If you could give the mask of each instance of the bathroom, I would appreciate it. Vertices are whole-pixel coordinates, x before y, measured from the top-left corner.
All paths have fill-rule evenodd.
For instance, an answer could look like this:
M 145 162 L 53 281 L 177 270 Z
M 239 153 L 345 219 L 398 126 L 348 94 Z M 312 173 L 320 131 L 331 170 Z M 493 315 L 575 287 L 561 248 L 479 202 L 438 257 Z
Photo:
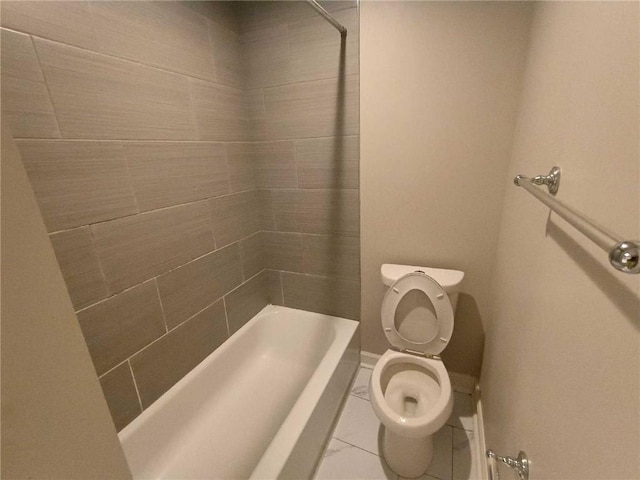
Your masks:
M 463 271 L 453 333 L 442 357 L 454 389 L 464 390 L 482 417 L 474 461 L 487 464 L 486 449 L 515 458 L 522 449 L 531 460 L 531 479 L 640 479 L 640 288 L 639 277 L 614 271 L 603 251 L 513 182 L 515 175 L 546 175 L 555 164 L 563 169 L 557 198 L 629 240 L 640 239 L 639 3 L 633 2 L 319 2 L 348 31 L 344 37 L 306 2 L 1 2 L 2 110 L 2 478 L 132 478 L 117 436 L 210 355 L 215 355 L 268 303 L 357 321 L 363 373 L 390 347 L 379 319 L 386 288 L 379 273 L 382 264 L 412 265 Z M 423 479 L 489 478 L 486 469 L 458 472 L 453 464 L 450 471 Z M 355 446 L 361 452 L 388 474 L 382 458 Z M 350 460 L 335 478 L 380 478 L 350 474 Z M 500 478 L 517 478 L 513 471 L 500 467 Z M 468 429 L 447 425 L 443 429 L 463 435 Z M 222 370 L 232 376 L 236 363 L 225 363 Z

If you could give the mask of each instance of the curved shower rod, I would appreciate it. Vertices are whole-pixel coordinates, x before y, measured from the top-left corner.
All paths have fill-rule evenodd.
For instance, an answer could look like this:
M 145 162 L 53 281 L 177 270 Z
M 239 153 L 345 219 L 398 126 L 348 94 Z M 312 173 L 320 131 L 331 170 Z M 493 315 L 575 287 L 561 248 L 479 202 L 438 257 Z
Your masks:
M 341 24 L 331 15 L 315 0 L 307 0 L 307 3 L 312 7 L 323 17 L 340 32 L 342 36 L 347 36 L 347 29 Z

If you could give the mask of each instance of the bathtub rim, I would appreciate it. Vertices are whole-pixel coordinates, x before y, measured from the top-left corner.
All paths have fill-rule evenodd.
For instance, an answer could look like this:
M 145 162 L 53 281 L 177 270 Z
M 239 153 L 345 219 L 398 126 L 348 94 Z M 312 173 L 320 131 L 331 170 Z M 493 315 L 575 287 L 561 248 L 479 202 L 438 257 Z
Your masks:
M 198 381 L 197 377 L 229 351 L 236 347 L 237 342 L 242 341 L 245 332 L 257 326 L 262 317 L 284 314 L 307 317 L 313 316 L 315 320 L 329 321 L 334 332 L 334 337 L 323 354 L 313 372 L 289 413 L 272 438 L 254 467 L 250 478 L 277 478 L 279 473 L 285 466 L 296 445 L 297 440 L 307 424 L 340 361 L 346 353 L 359 328 L 359 322 L 339 317 L 269 304 L 256 314 L 224 343 L 205 358 L 129 424 L 117 434 L 123 449 L 129 438 L 134 437 L 139 430 L 145 428 L 146 420 L 156 416 L 180 394 L 185 386 L 194 380 Z M 171 449 L 171 440 L 168 440 L 167 448 Z M 266 471 L 273 472 L 272 476 L 266 476 Z M 260 472 L 258 477 L 254 476 L 256 472 Z
M 283 470 L 322 396 L 329 384 L 340 363 L 347 353 L 354 336 L 358 332 L 359 322 L 353 320 L 312 312 L 297 310 L 309 314 L 318 315 L 336 322 L 340 322 L 339 328 L 344 331 L 337 334 L 330 348 L 325 354 L 310 378 L 287 417 L 280 427 L 251 474 L 250 479 L 265 479 L 278 478 Z M 357 365 L 354 365 L 354 375 L 357 370 Z M 312 402 L 314 408 L 308 408 Z

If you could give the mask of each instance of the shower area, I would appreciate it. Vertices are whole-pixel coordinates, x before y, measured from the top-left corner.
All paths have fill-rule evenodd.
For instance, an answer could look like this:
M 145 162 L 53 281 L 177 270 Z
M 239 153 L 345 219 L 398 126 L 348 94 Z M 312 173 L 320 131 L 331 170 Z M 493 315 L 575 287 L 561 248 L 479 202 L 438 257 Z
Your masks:
M 355 1 L 321 3 L 349 31 L 344 37 L 306 2 L 24 2 L 2 1 L 2 107 L 33 189 L 116 429 L 122 430 L 269 303 L 357 320 L 360 312 L 359 183 L 359 114 L 358 13 Z

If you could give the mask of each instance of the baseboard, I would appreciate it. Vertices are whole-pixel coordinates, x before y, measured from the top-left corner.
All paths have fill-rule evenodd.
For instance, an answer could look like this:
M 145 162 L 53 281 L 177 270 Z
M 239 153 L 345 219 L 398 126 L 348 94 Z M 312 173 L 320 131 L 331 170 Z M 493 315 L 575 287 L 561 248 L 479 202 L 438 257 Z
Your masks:
M 476 478 L 479 480 L 489 480 L 489 472 L 486 451 L 487 451 L 486 444 L 481 396 L 480 388 L 477 383 L 472 394 L 472 399 L 475 405 L 474 421 L 475 441 L 476 452 L 478 461 L 476 463 Z

